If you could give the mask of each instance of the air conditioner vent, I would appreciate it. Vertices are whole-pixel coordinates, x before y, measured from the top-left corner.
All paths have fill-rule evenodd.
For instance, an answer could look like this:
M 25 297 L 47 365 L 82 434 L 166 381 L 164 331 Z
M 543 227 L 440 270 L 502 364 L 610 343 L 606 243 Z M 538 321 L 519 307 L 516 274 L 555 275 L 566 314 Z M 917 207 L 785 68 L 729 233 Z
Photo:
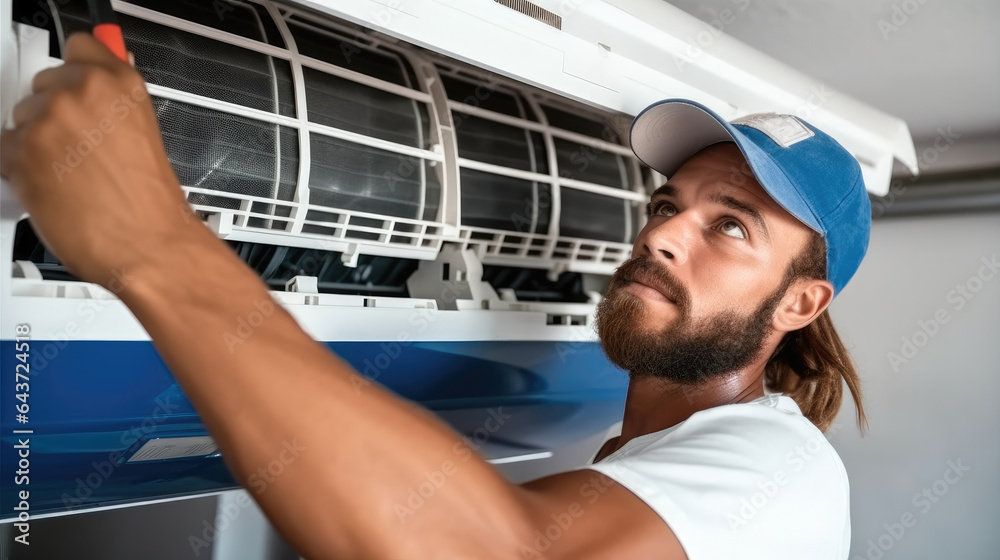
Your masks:
M 266 0 L 234 2 L 221 21 L 200 0 L 132 0 L 115 3 L 127 43 L 149 87 L 169 158 L 192 207 L 226 240 L 337 253 L 348 268 L 356 266 L 360 255 L 434 261 L 445 242 L 476 251 L 483 264 L 608 275 L 627 257 L 645 216 L 640 210 L 650 186 L 624 138 L 630 118 L 573 101 L 401 42 L 386 41 L 371 31 L 291 5 L 274 6 Z M 60 37 L 89 29 L 88 12 L 77 3 L 57 3 L 51 30 Z M 560 17 L 527 2 L 503 2 L 506 6 L 559 28 Z
M 523 0 L 495 0 L 496 3 L 500 4 L 555 28 L 561 30 L 561 24 L 562 18 L 558 15 L 542 8 L 534 3 Z

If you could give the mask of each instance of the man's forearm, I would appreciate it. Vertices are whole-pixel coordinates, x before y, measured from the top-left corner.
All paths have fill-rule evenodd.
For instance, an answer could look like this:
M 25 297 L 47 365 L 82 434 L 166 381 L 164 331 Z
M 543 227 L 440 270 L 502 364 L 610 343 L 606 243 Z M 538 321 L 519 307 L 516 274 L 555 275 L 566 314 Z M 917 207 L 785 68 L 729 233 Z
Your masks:
M 46 246 L 80 279 L 112 288 L 135 314 L 218 443 L 230 468 L 299 551 L 309 558 L 509 558 L 518 553 L 517 543 L 527 541 L 527 493 L 509 484 L 493 469 L 470 452 L 420 510 L 400 524 L 393 508 L 454 456 L 461 441 L 433 416 L 363 380 L 346 365 L 301 330 L 291 316 L 275 303 L 258 277 L 194 217 L 164 150 L 155 113 L 141 76 L 89 34 L 73 34 L 66 40 L 63 65 L 43 70 L 34 77 L 31 95 L 18 103 L 13 112 L 14 128 L 0 131 L 0 173 L 9 180 Z M 64 146 L 78 144 L 80 132 L 92 129 L 111 116 L 107 108 L 126 95 L 137 101 L 127 118 L 117 120 L 115 130 L 67 176 L 53 177 L 50 163 L 60 158 Z M 257 326 L 241 344 L 230 341 L 241 319 Z M 277 460 L 285 463 L 282 474 L 270 480 L 257 472 Z
M 492 467 L 475 457 L 463 463 L 418 513 L 401 523 L 392 506 L 405 502 L 408 491 L 426 481 L 426 473 L 438 471 L 446 460 L 454 461 L 460 440 L 436 418 L 367 381 L 301 330 L 292 317 L 271 298 L 265 286 L 225 245 L 196 223 L 190 230 L 137 269 L 121 271 L 126 283 L 122 298 L 153 338 L 155 345 L 219 445 L 229 467 L 301 552 L 310 557 L 390 558 L 405 553 L 416 559 L 431 550 L 442 551 L 449 546 L 480 546 L 475 557 L 484 558 L 484 550 L 496 551 L 498 557 L 523 534 L 526 522 L 517 493 Z M 241 344 L 232 342 L 236 325 L 255 314 L 265 318 Z M 282 475 L 264 484 L 256 473 L 278 458 L 287 464 Z M 482 543 L 482 535 L 492 535 L 494 542 Z M 461 544 L 467 536 L 480 541 Z M 294 521 L 309 519 L 308 526 Z

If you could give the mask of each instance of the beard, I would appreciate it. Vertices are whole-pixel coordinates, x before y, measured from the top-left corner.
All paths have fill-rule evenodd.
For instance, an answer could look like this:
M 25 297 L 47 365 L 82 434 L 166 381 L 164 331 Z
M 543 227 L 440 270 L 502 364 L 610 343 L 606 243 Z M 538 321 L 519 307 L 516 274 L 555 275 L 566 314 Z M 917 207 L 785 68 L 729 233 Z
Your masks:
M 644 256 L 627 260 L 613 274 L 606 295 L 597 306 L 596 326 L 603 349 L 610 361 L 633 377 L 651 377 L 687 385 L 696 385 L 715 378 L 723 378 L 748 366 L 758 358 L 764 347 L 764 340 L 770 332 L 773 313 L 790 283 L 788 279 L 747 316 L 731 309 L 697 321 L 690 316 L 691 306 L 690 295 L 664 267 Z M 633 278 L 648 279 L 666 292 L 680 311 L 676 324 L 659 329 L 644 327 L 642 319 L 650 312 L 647 303 L 637 296 L 621 289 Z

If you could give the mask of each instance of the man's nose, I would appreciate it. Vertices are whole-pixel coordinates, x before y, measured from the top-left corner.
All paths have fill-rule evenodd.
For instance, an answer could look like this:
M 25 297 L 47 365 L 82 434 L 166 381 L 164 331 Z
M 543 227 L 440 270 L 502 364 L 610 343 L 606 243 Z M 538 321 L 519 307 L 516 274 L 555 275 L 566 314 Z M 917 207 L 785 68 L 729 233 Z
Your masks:
M 641 242 L 643 251 L 659 261 L 666 262 L 674 266 L 680 266 L 686 263 L 690 253 L 690 249 L 695 239 L 697 225 L 693 216 L 683 212 L 665 219 L 657 219 L 656 223 L 648 223 L 637 242 Z

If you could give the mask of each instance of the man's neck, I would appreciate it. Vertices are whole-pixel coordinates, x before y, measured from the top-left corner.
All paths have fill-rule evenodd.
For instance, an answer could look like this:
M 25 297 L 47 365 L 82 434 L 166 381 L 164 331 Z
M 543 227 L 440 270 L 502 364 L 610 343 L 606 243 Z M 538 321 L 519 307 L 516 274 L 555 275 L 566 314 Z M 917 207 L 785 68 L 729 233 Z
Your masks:
M 749 402 L 763 396 L 762 369 L 758 372 L 742 372 L 700 385 L 684 385 L 658 378 L 644 377 L 633 377 L 629 384 L 621 435 L 609 441 L 599 452 L 596 461 L 619 449 L 633 438 L 668 428 L 684 421 L 696 412 L 722 405 Z

